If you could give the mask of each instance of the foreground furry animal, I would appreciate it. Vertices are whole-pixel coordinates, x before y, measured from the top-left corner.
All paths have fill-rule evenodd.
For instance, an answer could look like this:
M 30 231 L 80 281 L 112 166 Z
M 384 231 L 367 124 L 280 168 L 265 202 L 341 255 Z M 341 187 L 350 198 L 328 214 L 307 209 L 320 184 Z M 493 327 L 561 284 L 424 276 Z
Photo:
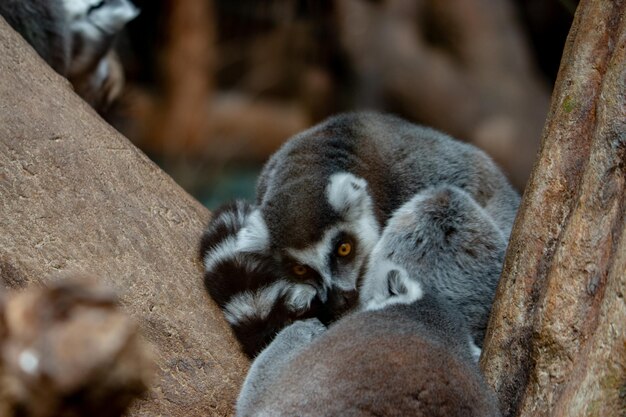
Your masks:
M 237 416 L 397 416 L 436 417 L 440 416 L 487 417 L 500 415 L 493 392 L 485 383 L 472 357 L 468 333 L 463 321 L 443 300 L 429 294 L 424 294 L 421 298 L 409 304 L 391 302 L 381 310 L 359 312 L 348 315 L 326 330 L 316 319 L 297 322 L 284 329 L 253 363 L 237 401 Z

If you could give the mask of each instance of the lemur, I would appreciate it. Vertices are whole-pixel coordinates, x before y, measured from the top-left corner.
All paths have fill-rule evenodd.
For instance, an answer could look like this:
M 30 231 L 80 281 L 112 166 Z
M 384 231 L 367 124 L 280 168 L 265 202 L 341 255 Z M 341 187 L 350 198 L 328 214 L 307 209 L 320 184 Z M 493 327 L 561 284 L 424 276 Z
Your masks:
M 33 46 L 37 52 L 56 72 L 69 79 L 77 93 L 97 109 L 103 109 L 119 95 L 124 81 L 121 65 L 111 49 L 115 38 L 124 25 L 138 15 L 138 9 L 128 0 L 0 0 L 0 15 Z
M 379 240 L 370 255 L 359 292 L 360 302 L 363 308 L 374 308 L 383 307 L 389 298 L 387 281 L 379 279 L 392 271 L 397 281 L 417 280 L 422 288 L 443 298 L 464 318 L 476 346 L 482 346 L 490 311 L 499 277 L 508 240 L 505 234 L 490 215 L 466 192 L 456 186 L 442 185 L 424 190 L 400 207 L 389 220 Z M 404 294 L 406 304 L 413 301 L 413 294 L 409 292 Z
M 310 297 L 315 290 L 308 285 L 293 282 L 283 275 L 272 256 L 238 251 L 236 247 L 238 234 L 254 209 L 252 205 L 243 201 L 233 201 L 214 211 L 212 218 L 201 239 L 200 256 L 203 261 L 205 270 L 204 279 L 205 285 L 210 295 L 222 309 L 226 319 L 230 324 L 244 351 L 251 358 L 257 355 L 275 336 L 283 327 L 296 320 L 317 317 L 327 323 L 340 314 L 357 298 L 356 291 L 352 296 L 353 300 L 349 303 L 345 300 L 328 300 L 324 304 L 316 297 Z
M 258 181 L 256 206 L 248 211 L 236 230 L 236 243 L 230 249 L 239 256 L 261 257 L 272 264 L 274 279 L 299 284 L 299 300 L 308 309 L 324 307 L 326 317 L 335 318 L 353 306 L 358 278 L 366 270 L 367 260 L 390 216 L 403 204 L 425 189 L 446 185 L 457 188 L 468 196 L 490 220 L 487 224 L 497 228 L 496 254 L 508 238 L 520 198 L 501 172 L 483 152 L 437 131 L 409 123 L 393 116 L 364 112 L 336 116 L 292 138 L 266 164 Z M 211 273 L 211 268 L 206 269 L 212 276 L 205 281 L 236 280 L 246 282 L 245 275 L 231 276 Z M 250 311 L 258 309 L 250 303 L 245 315 L 230 314 L 230 324 L 249 321 Z M 493 271 L 500 269 L 502 260 L 500 256 L 484 275 L 489 281 L 494 279 Z M 271 328 L 274 332 L 292 319 L 281 321 L 273 315 Z M 202 255 L 206 264 L 212 266 L 210 253 Z M 273 306 L 282 305 L 281 297 L 275 296 Z M 479 346 L 483 342 L 479 331 L 474 338 Z M 333 303 L 339 305 L 339 310 L 328 306 Z
M 268 347 L 253 362 L 237 401 L 237 417 L 302 416 L 343 416 L 496 417 L 500 415 L 494 394 L 484 381 L 472 356 L 470 336 L 463 320 L 446 301 L 436 295 L 422 292 L 417 281 L 407 281 L 412 289 L 396 287 L 394 281 L 387 284 L 392 290 L 391 298 L 404 296 L 403 291 L 412 291 L 414 300 L 411 304 L 395 303 L 390 299 L 383 309 L 362 311 L 348 315 L 326 329 L 317 319 L 298 321 L 283 329 Z

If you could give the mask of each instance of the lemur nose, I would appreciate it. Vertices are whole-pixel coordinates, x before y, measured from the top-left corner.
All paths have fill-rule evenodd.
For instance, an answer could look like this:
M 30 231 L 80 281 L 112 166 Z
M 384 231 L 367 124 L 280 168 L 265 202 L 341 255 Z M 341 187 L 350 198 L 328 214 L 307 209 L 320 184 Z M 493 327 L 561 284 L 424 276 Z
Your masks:
M 358 291 L 352 290 L 345 291 L 338 288 L 334 287 L 329 298 L 329 304 L 332 304 L 332 308 L 336 311 L 342 313 L 351 309 L 357 304 L 358 300 Z

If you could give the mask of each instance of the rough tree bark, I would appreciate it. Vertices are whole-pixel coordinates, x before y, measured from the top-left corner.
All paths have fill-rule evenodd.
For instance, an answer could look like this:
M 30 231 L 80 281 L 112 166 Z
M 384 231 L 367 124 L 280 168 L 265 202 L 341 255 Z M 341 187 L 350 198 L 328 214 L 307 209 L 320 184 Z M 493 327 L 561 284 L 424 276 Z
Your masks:
M 157 375 L 148 394 L 132 408 L 131 416 L 162 416 L 230 415 L 247 364 L 218 308 L 211 302 L 203 289 L 201 267 L 197 259 L 197 243 L 208 216 L 208 211 L 187 194 L 127 140 L 109 126 L 71 90 L 69 83 L 52 71 L 0 17 L 0 285 L 17 289 L 29 283 L 43 284 L 51 273 L 61 270 L 80 270 L 92 273 L 118 292 L 124 309 L 138 320 L 145 336 L 154 345 Z
M 496 389 L 505 416 L 590 416 L 626 416 L 626 224 L 625 220 L 626 160 L 626 1 L 585 0 L 580 3 L 570 32 L 552 99 L 552 105 L 544 131 L 540 156 L 529 182 L 513 232 L 493 310 L 481 363 L 489 381 Z

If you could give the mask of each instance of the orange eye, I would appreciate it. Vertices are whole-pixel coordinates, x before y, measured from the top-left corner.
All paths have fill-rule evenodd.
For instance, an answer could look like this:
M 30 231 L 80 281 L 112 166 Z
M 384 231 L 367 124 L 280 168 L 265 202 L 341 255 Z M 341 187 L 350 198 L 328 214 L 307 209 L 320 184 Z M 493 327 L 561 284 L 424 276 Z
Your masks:
M 350 243 L 346 242 L 344 242 L 339 246 L 337 250 L 337 254 L 342 257 L 348 256 L 351 252 L 352 248 Z
M 301 276 L 305 275 L 307 272 L 307 267 L 303 265 L 299 264 L 293 266 L 293 271 L 296 275 Z

